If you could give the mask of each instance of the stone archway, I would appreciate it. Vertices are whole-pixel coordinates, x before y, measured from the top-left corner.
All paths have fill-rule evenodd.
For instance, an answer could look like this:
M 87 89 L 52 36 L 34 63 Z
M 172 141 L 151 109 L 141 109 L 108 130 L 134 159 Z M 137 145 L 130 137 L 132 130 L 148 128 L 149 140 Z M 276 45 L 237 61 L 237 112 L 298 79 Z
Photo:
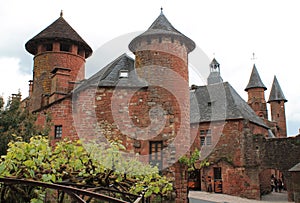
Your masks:
M 285 178 L 283 174 L 280 170 L 276 169 L 263 169 L 259 174 L 260 192 L 261 196 L 266 195 L 272 192 L 282 192 L 285 188 Z M 271 184 L 272 180 L 272 177 L 274 177 L 273 180 L 274 186 L 277 185 L 277 188 L 272 188 Z M 276 185 L 275 177 L 277 181 L 278 181 Z
M 261 135 L 254 135 L 253 138 L 253 144 L 252 142 L 253 151 L 255 151 L 255 157 L 259 159 L 258 161 L 260 165 L 259 168 L 261 172 L 267 169 L 276 169 L 280 170 L 285 178 L 286 186 L 288 193 L 288 197 L 289 201 L 293 201 L 293 187 L 292 183 L 291 174 L 288 170 L 300 162 L 300 136 L 284 138 L 271 138 L 267 139 Z

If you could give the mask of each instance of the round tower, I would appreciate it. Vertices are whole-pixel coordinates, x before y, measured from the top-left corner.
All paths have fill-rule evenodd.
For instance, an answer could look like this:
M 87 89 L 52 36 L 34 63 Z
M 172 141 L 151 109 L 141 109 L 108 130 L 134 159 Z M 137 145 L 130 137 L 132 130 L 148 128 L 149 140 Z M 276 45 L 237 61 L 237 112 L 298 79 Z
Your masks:
M 129 45 L 129 49 L 135 54 L 135 66 L 138 76 L 146 81 L 149 85 L 148 89 L 149 111 L 154 105 L 162 107 L 165 112 L 167 119 L 166 127 L 161 134 L 167 134 L 169 139 L 175 139 L 178 135 L 178 139 L 180 139 L 180 134 L 189 135 L 189 117 L 190 111 L 188 67 L 188 53 L 192 51 L 195 47 L 195 43 L 190 39 L 175 29 L 167 19 L 162 11 L 158 17 L 146 31 L 132 40 Z M 159 140 L 162 135 L 158 135 L 155 139 Z M 180 149 L 185 149 L 182 145 Z
M 129 45 L 129 49 L 135 54 L 135 66 L 138 76 L 143 79 L 148 83 L 147 92 L 147 100 L 146 102 L 149 113 L 158 106 L 157 114 L 162 113 L 166 122 L 164 127 L 158 135 L 149 134 L 148 144 L 149 154 L 149 162 L 154 164 L 158 163 L 161 168 L 165 168 L 167 164 L 172 164 L 182 156 L 189 150 L 191 145 L 190 132 L 190 102 L 189 89 L 188 66 L 188 53 L 192 51 L 195 47 L 195 43 L 187 37 L 174 28 L 162 12 L 158 17 L 146 31 L 132 40 Z M 175 163 L 175 174 L 176 202 L 185 202 L 187 198 L 186 188 L 187 186 L 187 180 L 184 181 L 179 178 L 183 170 L 178 163 Z
M 34 55 L 33 78 L 31 100 L 30 105 L 31 111 L 35 111 L 67 95 L 73 88 L 76 82 L 84 79 L 85 75 L 85 59 L 89 57 L 92 53 L 92 49 L 90 47 L 64 19 L 61 11 L 60 17 L 50 25 L 26 43 L 25 47 L 28 52 Z
M 285 102 L 287 102 L 287 101 L 283 93 L 276 77 L 275 75 L 274 78 L 268 102 L 270 104 L 271 110 L 271 119 L 276 122 L 277 130 L 279 133 L 278 137 L 287 137 L 286 117 L 285 112 Z
M 249 82 L 246 88 L 245 89 L 246 92 L 248 92 L 248 104 L 255 112 L 258 116 L 264 119 L 268 119 L 267 107 L 265 97 L 265 93 L 264 93 L 267 89 L 263 83 L 256 68 L 255 64 L 254 63 L 253 67 L 249 81 Z

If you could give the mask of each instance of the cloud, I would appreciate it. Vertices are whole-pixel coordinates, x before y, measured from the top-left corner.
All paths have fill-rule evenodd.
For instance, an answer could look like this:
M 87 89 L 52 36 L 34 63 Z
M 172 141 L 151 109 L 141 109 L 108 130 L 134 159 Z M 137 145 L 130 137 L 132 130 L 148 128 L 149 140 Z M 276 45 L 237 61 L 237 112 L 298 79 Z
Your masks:
M 22 93 L 22 98 L 24 98 L 28 96 L 28 81 L 32 78 L 31 74 L 27 74 L 22 72 L 20 72 L 20 59 L 11 57 L 9 58 L 5 57 L 1 57 L 0 60 L 0 66 L 2 70 L 0 76 L 0 93 L 3 97 L 6 102 L 8 98 L 11 94 L 16 93 L 19 91 Z

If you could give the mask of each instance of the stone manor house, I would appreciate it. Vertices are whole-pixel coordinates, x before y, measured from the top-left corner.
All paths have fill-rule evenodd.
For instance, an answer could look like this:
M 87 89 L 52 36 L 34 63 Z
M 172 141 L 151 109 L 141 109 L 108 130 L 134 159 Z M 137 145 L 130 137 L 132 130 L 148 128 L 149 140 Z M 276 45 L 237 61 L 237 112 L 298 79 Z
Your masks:
M 269 179 L 272 173 L 286 179 L 288 190 L 292 193 L 292 184 L 288 184 L 289 180 L 288 169 L 299 162 L 299 145 L 295 144 L 299 137 L 287 138 L 285 107 L 286 99 L 275 76 L 268 100 L 264 97 L 266 89 L 254 64 L 246 90 L 248 94 L 248 102 L 244 101 L 229 82 L 224 82 L 220 74 L 220 65 L 215 58 L 206 66 L 211 70 L 206 85 L 189 87 L 188 66 L 188 55 L 195 47 L 195 42 L 174 28 L 162 12 L 145 32 L 133 39 L 128 46 L 131 52 L 135 55 L 135 59 L 123 54 L 104 67 L 99 67 L 99 71 L 89 78 L 85 79 L 85 62 L 92 54 L 92 49 L 66 21 L 61 13 L 59 18 L 27 42 L 25 46 L 27 51 L 33 55 L 33 79 L 29 85 L 29 97 L 24 100 L 28 108 L 37 115 L 37 123 L 43 127 L 50 113 L 53 125 L 49 136 L 52 144 L 61 139 L 68 137 L 72 139 L 82 138 L 93 139 L 115 138 L 121 140 L 129 152 L 138 153 L 144 157 L 144 161 L 158 165 L 162 172 L 174 177 L 174 190 L 176 194 L 176 202 L 187 202 L 187 188 L 230 194 L 259 200 L 262 193 L 270 191 Z M 291 160 L 289 168 L 283 168 L 266 165 L 262 153 L 267 154 L 269 140 L 278 140 L 273 146 L 286 146 L 290 153 L 295 153 L 296 158 Z M 211 164 L 200 169 L 199 164 L 196 165 L 197 170 L 189 175 L 189 179 L 180 175 L 186 172 L 176 160 L 181 156 L 196 148 L 201 150 L 202 159 L 206 160 Z M 270 104 L 271 118 L 268 118 L 267 102 Z

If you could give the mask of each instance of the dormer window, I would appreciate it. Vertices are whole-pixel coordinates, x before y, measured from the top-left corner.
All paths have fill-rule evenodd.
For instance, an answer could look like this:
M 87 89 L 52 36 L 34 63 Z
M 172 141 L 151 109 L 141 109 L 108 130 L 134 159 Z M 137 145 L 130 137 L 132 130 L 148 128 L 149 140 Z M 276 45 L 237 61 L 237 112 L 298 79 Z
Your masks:
M 128 70 L 120 70 L 119 74 L 119 78 L 128 78 L 129 74 Z

